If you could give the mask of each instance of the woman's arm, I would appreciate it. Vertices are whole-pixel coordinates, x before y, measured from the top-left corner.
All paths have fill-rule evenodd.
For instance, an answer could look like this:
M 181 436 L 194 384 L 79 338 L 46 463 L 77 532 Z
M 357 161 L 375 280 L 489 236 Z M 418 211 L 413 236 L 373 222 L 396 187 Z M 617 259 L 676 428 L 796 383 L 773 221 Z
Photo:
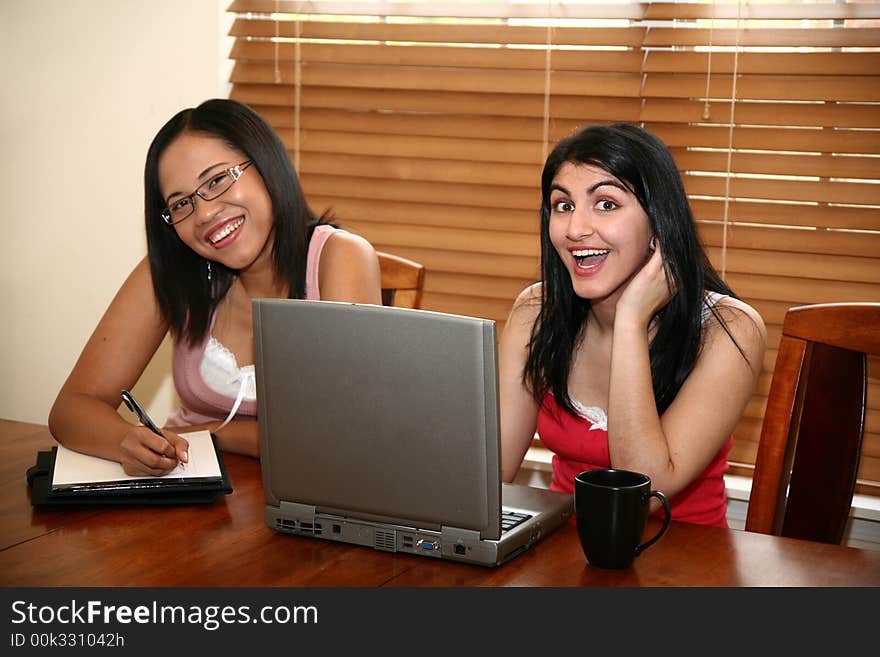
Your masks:
M 504 482 L 511 482 L 517 473 L 534 435 L 536 427 L 539 405 L 523 382 L 523 372 L 527 357 L 531 329 L 540 308 L 540 284 L 536 284 L 523 291 L 515 301 L 499 342 L 499 376 L 501 459 L 501 477 Z
M 217 438 L 218 447 L 224 452 L 234 453 L 259 458 L 260 454 L 260 449 L 258 427 L 258 421 L 254 419 L 233 419 L 221 429 L 216 429 L 223 423 L 219 421 L 183 427 L 164 427 L 163 432 L 192 432 L 200 430 L 206 430 L 214 434 Z
M 366 303 L 381 305 L 381 281 L 378 258 L 372 245 L 363 237 L 344 231 L 336 231 L 327 241 L 321 253 L 319 268 L 319 280 L 320 296 L 322 300 Z
M 661 418 L 657 413 L 650 372 L 648 325 L 652 316 L 669 298 L 658 250 L 632 282 L 618 303 L 614 326 L 609 393 L 609 448 L 612 467 L 645 472 L 652 480 L 652 487 L 672 496 L 690 484 L 707 466 L 731 434 L 752 394 L 761 370 L 766 343 L 766 334 L 762 318 L 749 305 L 734 299 L 720 301 L 716 307 L 725 320 L 730 336 L 713 316 L 706 320 L 704 344 L 693 370 Z
M 163 439 L 144 427 L 134 426 L 117 414 L 121 390 L 131 388 L 141 375 L 167 332 L 167 324 L 162 318 L 154 295 L 148 262 L 144 259 L 135 268 L 123 284 L 98 324 L 54 402 L 49 417 L 49 430 L 59 442 L 74 450 L 118 461 L 129 474 L 158 476 L 175 467 L 179 459 L 186 460 L 187 442 L 168 431 Z

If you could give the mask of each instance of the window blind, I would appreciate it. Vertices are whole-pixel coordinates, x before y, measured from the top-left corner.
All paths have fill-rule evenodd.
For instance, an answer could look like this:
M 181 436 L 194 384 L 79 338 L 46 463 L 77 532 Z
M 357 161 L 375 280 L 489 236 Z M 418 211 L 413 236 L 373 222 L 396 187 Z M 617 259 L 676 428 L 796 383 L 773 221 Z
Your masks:
M 275 126 L 290 150 L 310 203 L 318 212 L 330 207 L 342 225 L 367 237 L 377 248 L 420 261 L 427 267 L 423 308 L 493 318 L 501 330 L 515 295 L 539 276 L 538 216 L 541 166 L 556 141 L 584 124 L 620 121 L 641 123 L 668 144 L 681 171 L 708 255 L 731 287 L 762 314 L 768 327 L 769 346 L 758 388 L 737 428 L 730 458 L 734 471 L 747 474 L 752 466 L 785 311 L 795 305 L 839 301 L 880 301 L 880 4 L 869 2 L 594 3 L 590 2 L 365 2 L 234 0 L 228 10 L 235 13 L 231 96 L 252 106 Z M 869 404 L 858 490 L 880 492 L 880 363 L 870 360 Z

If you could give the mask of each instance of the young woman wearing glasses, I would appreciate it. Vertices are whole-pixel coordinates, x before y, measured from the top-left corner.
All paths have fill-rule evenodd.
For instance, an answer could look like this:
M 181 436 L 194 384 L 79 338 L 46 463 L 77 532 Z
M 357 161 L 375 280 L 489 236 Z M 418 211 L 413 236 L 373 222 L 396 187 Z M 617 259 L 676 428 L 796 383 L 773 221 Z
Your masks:
M 659 139 L 635 125 L 591 126 L 559 142 L 547 159 L 542 175 L 541 238 L 542 281 L 524 290 L 515 303 L 501 338 L 500 381 L 503 480 L 513 480 L 536 430 L 544 444 L 554 452 L 552 488 L 572 493 L 574 477 L 583 470 L 611 467 L 645 473 L 670 500 L 674 519 L 726 527 L 724 474 L 731 433 L 752 394 L 762 363 L 767 338 L 760 314 L 736 297 L 712 268 L 700 244 L 684 188 L 672 156 Z
M 205 427 L 216 434 L 222 450 L 258 456 L 251 299 L 256 298 L 305 298 L 381 304 L 379 265 L 373 246 L 362 238 L 334 227 L 309 209 L 286 149 L 276 133 L 255 111 L 237 101 L 216 99 L 177 113 L 156 135 L 148 151 L 145 168 L 145 214 L 148 254 L 132 271 L 100 321 L 56 399 L 49 417 L 49 429 L 59 442 L 75 450 L 119 461 L 128 474 L 159 476 L 186 459 L 187 442 L 177 434 Z M 133 387 L 169 330 L 173 339 L 173 375 L 181 406 L 165 425 L 162 438 L 144 427 L 131 425 L 117 413 L 121 390 Z

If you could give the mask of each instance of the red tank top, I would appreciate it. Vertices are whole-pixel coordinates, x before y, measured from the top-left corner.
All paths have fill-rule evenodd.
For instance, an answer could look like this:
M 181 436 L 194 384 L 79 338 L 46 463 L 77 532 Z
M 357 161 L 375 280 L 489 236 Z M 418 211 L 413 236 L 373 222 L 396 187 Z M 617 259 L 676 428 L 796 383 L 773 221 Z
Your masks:
M 588 419 L 573 416 L 560 407 L 550 393 L 545 396 L 538 418 L 537 430 L 543 444 L 553 452 L 551 489 L 569 493 L 573 492 L 575 476 L 586 469 L 611 468 L 607 430 Z M 670 500 L 672 519 L 698 524 L 727 527 L 726 514 L 726 495 L 723 475 L 728 468 L 726 457 L 732 444 L 732 436 L 725 443 L 704 471 L 688 486 Z

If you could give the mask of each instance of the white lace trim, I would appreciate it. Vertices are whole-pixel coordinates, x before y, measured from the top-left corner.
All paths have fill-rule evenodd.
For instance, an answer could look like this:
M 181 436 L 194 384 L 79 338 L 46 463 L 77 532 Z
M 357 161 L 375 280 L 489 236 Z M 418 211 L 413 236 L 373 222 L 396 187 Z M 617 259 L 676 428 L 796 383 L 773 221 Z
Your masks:
M 236 397 L 228 415 L 221 425 L 213 431 L 218 431 L 227 425 L 235 416 L 243 400 L 252 401 L 256 400 L 255 370 L 253 365 L 238 367 L 234 354 L 212 336 L 207 344 L 200 366 L 200 372 L 206 385 L 215 392 L 228 397 Z
M 243 401 L 256 401 L 256 390 L 254 366 L 250 365 L 239 367 L 234 354 L 215 338 L 211 337 L 206 348 L 199 368 L 201 376 L 208 387 L 213 391 L 228 397 L 238 397 L 241 393 Z
M 581 417 L 591 422 L 590 431 L 595 430 L 602 430 L 607 431 L 607 414 L 605 410 L 599 407 L 589 406 L 585 406 L 576 399 L 570 398 L 575 409 Z

